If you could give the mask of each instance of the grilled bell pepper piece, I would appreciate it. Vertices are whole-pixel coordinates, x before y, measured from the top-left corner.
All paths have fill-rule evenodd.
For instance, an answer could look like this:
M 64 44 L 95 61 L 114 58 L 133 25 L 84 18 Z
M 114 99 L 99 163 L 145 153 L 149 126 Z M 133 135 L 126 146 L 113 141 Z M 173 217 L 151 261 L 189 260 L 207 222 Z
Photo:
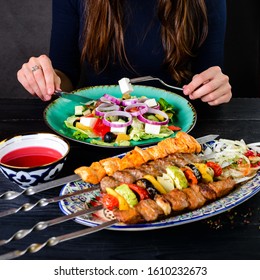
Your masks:
M 206 164 L 202 163 L 195 163 L 193 164 L 197 167 L 201 174 L 202 178 L 202 182 L 204 183 L 208 183 L 213 182 L 213 174 L 211 174 L 210 167 L 209 168 Z
M 129 188 L 138 195 L 140 201 L 141 200 L 142 200 L 150 198 L 148 191 L 146 189 L 139 186 L 135 184 L 128 184 Z
M 123 196 L 122 196 L 113 189 L 111 188 L 106 188 L 107 193 L 117 198 L 119 203 L 119 210 L 128 210 L 130 208 L 127 202 Z
M 121 195 L 127 202 L 130 207 L 134 207 L 138 202 L 137 198 L 135 194 L 129 187 L 127 184 L 121 184 L 121 185 L 115 188 L 115 191 Z
M 144 178 L 151 182 L 152 185 L 157 189 L 159 193 L 164 194 L 166 194 L 167 193 L 163 186 L 156 180 L 154 176 L 150 175 L 146 175 L 142 177 Z

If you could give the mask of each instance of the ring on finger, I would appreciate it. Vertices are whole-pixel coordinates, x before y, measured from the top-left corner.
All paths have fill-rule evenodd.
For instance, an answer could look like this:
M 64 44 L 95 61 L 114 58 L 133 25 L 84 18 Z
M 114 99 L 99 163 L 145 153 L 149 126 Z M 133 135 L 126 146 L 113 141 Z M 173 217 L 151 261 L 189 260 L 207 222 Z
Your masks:
M 42 70 L 42 67 L 40 65 L 36 65 L 32 67 L 32 72 L 34 72 L 38 70 Z

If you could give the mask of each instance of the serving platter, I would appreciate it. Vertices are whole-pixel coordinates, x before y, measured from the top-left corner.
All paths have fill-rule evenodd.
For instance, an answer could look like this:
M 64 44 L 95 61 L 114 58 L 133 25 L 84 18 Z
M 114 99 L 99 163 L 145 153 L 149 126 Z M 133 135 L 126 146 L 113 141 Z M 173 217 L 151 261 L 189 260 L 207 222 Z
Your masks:
M 231 193 L 224 197 L 206 205 L 199 209 L 174 216 L 158 221 L 152 223 L 148 223 L 128 225 L 122 223 L 118 223 L 107 228 L 111 230 L 126 231 L 138 231 L 151 230 L 176 226 L 201 220 L 206 219 L 229 210 L 246 201 L 260 191 L 260 172 L 258 172 L 254 178 L 247 182 L 238 186 Z M 59 204 L 61 211 L 66 215 L 88 208 L 94 207 L 99 204 L 100 194 L 99 190 L 92 191 L 94 192 L 72 197 L 62 200 Z M 84 215 L 76 218 L 75 222 L 92 227 L 113 219 L 113 213 L 105 208 L 90 215 Z M 75 181 L 64 186 L 61 191 L 60 195 L 62 195 L 83 189 L 94 187 L 91 184 L 80 181 Z M 119 155 L 120 158 L 126 153 Z
M 194 126 L 195 126 L 197 118 L 196 110 L 190 102 L 183 97 L 172 92 L 148 86 L 136 86 L 135 84 L 132 96 L 141 97 L 154 98 L 157 100 L 163 97 L 166 101 L 174 106 L 177 116 L 176 122 L 173 125 L 180 127 L 182 131 L 187 132 L 191 131 Z M 108 146 L 98 145 L 90 143 L 92 138 L 84 140 L 78 140 L 73 137 L 73 130 L 68 128 L 63 122 L 70 116 L 74 114 L 75 105 L 80 105 L 72 99 L 64 98 L 60 97 L 48 105 L 44 112 L 44 119 L 46 123 L 52 130 L 58 134 L 71 140 L 86 144 L 109 148 L 121 148 L 125 146 Z M 111 86 L 99 86 L 82 89 L 76 91 L 77 95 L 81 95 L 96 100 L 103 96 L 104 94 L 108 94 L 118 98 L 123 97 L 118 85 L 113 85 Z M 162 138 L 154 138 L 150 139 L 137 141 L 130 140 L 131 147 L 149 145 L 159 142 Z M 176 133 L 174 133 L 169 137 L 174 137 Z

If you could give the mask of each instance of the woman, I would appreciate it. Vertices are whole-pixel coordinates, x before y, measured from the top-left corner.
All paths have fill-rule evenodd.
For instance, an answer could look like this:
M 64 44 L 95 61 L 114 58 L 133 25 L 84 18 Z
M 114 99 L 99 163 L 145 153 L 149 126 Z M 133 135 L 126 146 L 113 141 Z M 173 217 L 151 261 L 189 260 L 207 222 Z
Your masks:
M 50 56 L 42 55 L 38 57 L 31 57 L 17 73 L 18 79 L 27 91 L 45 101 L 50 100 L 55 89 L 70 91 L 76 88 L 87 86 L 107 84 L 115 84 L 123 77 L 131 78 L 150 75 L 160 78 L 168 83 L 183 86 L 183 94 L 192 99 L 200 99 L 210 105 L 216 105 L 230 101 L 232 95 L 228 77 L 222 71 L 226 16 L 226 0 L 83 0 L 53 0 L 53 18 L 50 49 Z

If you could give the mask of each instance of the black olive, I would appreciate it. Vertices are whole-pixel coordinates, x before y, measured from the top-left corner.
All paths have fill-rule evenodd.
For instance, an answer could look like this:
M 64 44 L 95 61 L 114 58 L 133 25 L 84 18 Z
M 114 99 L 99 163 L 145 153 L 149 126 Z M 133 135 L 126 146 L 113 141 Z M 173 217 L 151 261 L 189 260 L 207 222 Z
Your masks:
M 138 179 L 136 182 L 137 185 L 146 189 L 151 199 L 153 199 L 157 193 L 158 195 L 159 193 L 157 189 L 156 189 L 150 181 L 144 178 L 140 178 L 142 179 Z
M 104 142 L 110 143 L 114 141 L 116 139 L 117 135 L 111 132 L 107 132 L 104 136 Z
M 120 119 L 126 122 L 128 122 L 129 119 L 127 118 L 129 117 L 121 116 L 120 115 Z
M 76 127 L 76 123 L 81 121 L 79 120 L 81 119 L 75 119 L 73 123 L 73 126 Z
M 200 172 L 197 167 L 193 164 L 187 164 L 186 166 L 190 168 L 196 177 L 199 182 L 202 180 L 202 176 Z

